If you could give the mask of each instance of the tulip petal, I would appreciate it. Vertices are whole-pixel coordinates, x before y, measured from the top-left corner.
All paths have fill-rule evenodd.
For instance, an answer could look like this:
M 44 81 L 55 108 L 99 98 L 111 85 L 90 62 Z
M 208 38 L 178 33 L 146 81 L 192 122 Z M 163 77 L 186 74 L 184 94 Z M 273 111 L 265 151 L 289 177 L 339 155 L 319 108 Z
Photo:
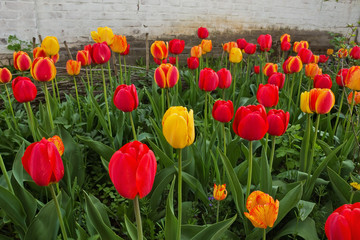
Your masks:
M 158 67 L 155 71 L 154 76 L 154 78 L 157 84 L 160 88 L 164 88 L 166 87 L 166 83 L 165 79 L 166 77 L 164 71 L 163 72 L 162 68 Z
M 46 186 L 50 183 L 50 179 L 53 172 L 48 170 L 53 168 L 52 167 L 51 161 L 49 161 L 49 159 L 48 152 L 45 144 L 38 144 L 33 147 L 32 154 L 31 154 L 28 167 L 29 167 L 29 173 L 36 184 L 40 186 Z M 38 153 L 39 154 L 34 154 L 34 153 Z
M 154 180 L 157 167 L 157 165 L 155 157 L 152 151 L 150 149 L 149 152 L 146 154 L 140 159 L 136 173 L 136 185 L 139 193 L 140 199 L 149 194 L 152 188 Z
M 318 97 L 316 101 L 315 110 L 318 114 L 325 114 L 329 112 L 332 108 L 334 106 L 335 100 L 334 94 L 330 91 L 326 91 L 326 92 L 321 93 Z
M 134 98 L 133 98 L 131 93 L 125 89 L 120 89 L 116 95 L 115 94 L 114 103 L 117 108 L 121 109 L 124 112 L 130 112 L 134 109 L 135 105 L 135 103 Z
M 194 141 L 195 137 L 195 132 L 194 123 L 193 110 L 190 110 L 188 116 L 187 126 L 188 128 L 188 133 L 187 146 L 191 145 Z
M 239 136 L 245 139 L 250 141 L 255 140 L 259 140 L 263 138 L 266 133 L 268 129 L 268 123 L 257 113 L 250 113 L 242 119 L 238 125 L 237 131 Z
M 164 136 L 173 148 L 181 149 L 187 146 L 188 142 L 188 130 L 187 122 L 184 117 L 183 117 L 176 113 L 174 113 L 165 119 L 163 127 L 163 132 Z
M 325 231 L 326 235 L 329 240 L 352 240 L 351 233 L 351 229 L 345 217 L 336 212 L 332 214 L 331 214 L 328 218 L 325 225 Z

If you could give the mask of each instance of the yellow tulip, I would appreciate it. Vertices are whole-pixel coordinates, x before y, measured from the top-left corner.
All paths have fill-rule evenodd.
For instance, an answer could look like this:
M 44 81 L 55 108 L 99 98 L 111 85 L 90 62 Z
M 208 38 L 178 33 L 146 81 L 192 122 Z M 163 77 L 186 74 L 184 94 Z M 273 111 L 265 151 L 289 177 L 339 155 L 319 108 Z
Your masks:
M 57 54 L 58 54 L 60 48 L 59 45 L 57 38 L 53 36 L 48 36 L 44 38 L 41 44 L 41 48 L 43 48 L 47 55 L 48 54 L 49 56 L 53 56 Z
M 100 27 L 97 29 L 97 33 L 96 31 L 92 31 L 91 34 L 92 39 L 97 43 L 99 43 L 106 42 L 109 47 L 113 42 L 114 40 L 114 35 L 112 29 L 108 27 Z
M 162 120 L 163 134 L 168 143 L 174 148 L 179 149 L 185 148 L 185 147 L 190 145 L 194 142 L 195 134 L 193 111 L 192 109 L 188 112 L 186 107 L 178 106 L 170 107 L 165 113 Z
M 302 93 L 301 92 L 300 107 L 302 112 L 307 113 L 313 113 L 310 109 L 310 93 L 306 91 Z
M 241 50 L 238 48 L 234 47 L 232 48 L 231 48 L 229 56 L 229 61 L 233 63 L 238 63 L 242 61 L 242 56 L 243 58 Z

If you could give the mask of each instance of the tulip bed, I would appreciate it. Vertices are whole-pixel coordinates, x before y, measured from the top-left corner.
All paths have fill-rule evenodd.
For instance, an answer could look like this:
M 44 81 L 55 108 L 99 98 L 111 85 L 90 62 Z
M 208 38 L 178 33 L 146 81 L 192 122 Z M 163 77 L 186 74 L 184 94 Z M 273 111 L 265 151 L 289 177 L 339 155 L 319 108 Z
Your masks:
M 360 239 L 357 229 L 360 219 L 359 115 L 357 105 L 360 101 L 360 48 L 353 42 L 344 42 L 324 54 L 314 55 L 307 41 L 292 42 L 289 34 L 283 34 L 280 39 L 281 58 L 275 56 L 271 35 L 260 35 L 256 44 L 241 39 L 223 44 L 222 58 L 211 57 L 212 45 L 207 28 L 198 28 L 199 45 L 192 47 L 186 66 L 179 64 L 178 57 L 184 50 L 185 42 L 176 38 L 170 42 L 156 41 L 151 45 L 151 53 L 157 66 L 146 69 L 126 65 L 126 56 L 131 53 L 126 37 L 114 34 L 110 28 L 104 27 L 90 34 L 96 43 L 78 51 L 75 60 L 69 60 L 65 66 L 69 77 L 62 81 L 74 81 L 75 95 L 59 91 L 57 72 L 59 45 L 56 37 L 47 37 L 31 54 L 21 51 L 14 53 L 14 66 L 0 68 L 0 78 L 3 101 L 0 122 L 0 166 L 3 174 L 0 180 L 0 239 L 104 239 L 323 239 Z M 117 58 L 117 71 L 113 71 L 110 61 L 112 55 Z M 34 101 L 42 93 L 45 100 L 36 105 Z M 80 86 L 85 94 L 78 94 Z

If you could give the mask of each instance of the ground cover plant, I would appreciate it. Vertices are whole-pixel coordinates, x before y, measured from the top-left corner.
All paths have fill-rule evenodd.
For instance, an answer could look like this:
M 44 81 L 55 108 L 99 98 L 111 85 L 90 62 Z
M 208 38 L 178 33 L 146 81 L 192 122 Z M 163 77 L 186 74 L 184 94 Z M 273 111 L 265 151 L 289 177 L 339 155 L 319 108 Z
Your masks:
M 360 239 L 356 227 L 360 218 L 359 136 L 360 70 L 360 47 L 347 36 L 336 36 L 332 42 L 335 47 L 317 55 L 311 51 L 311 44 L 305 40 L 292 42 L 291 36 L 286 33 L 276 40 L 267 34 L 258 36 L 257 43 L 248 43 L 244 38 L 224 43 L 222 57 L 211 56 L 212 45 L 207 28 L 198 28 L 199 45 L 192 47 L 185 65 L 179 64 L 179 54 L 183 53 L 186 42 L 180 39 L 153 42 L 150 49 L 154 62 L 148 71 L 142 64 L 130 67 L 125 60 L 132 50 L 125 36 L 115 35 L 109 27 L 100 27 L 90 35 L 95 43 L 69 56 L 66 67 L 67 77 L 58 73 L 64 66 L 58 66 L 60 46 L 56 37 L 48 36 L 29 53 L 21 46 L 22 40 L 14 46 L 13 65 L 0 68 L 2 107 L 0 111 L 0 165 L 2 172 L 0 180 L 0 239 L 276 239 Z M 273 42 L 278 42 L 279 50 L 275 48 Z M 66 82 L 66 89 L 59 88 Z

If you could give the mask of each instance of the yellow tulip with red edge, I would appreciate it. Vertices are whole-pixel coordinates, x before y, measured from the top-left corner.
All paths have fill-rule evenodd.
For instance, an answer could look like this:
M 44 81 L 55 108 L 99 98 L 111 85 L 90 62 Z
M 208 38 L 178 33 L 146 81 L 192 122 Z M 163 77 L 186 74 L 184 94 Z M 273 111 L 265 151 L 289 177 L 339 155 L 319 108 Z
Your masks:
M 215 200 L 221 201 L 225 199 L 227 195 L 226 184 L 218 185 L 214 184 L 213 196 Z

